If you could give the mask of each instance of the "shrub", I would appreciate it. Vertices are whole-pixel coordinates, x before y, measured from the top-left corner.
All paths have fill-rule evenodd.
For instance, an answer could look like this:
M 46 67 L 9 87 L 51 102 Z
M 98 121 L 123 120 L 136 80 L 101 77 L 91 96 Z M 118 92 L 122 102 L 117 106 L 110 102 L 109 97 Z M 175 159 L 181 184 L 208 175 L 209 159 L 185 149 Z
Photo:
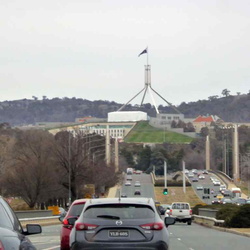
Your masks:
M 225 222 L 226 222 L 231 219 L 232 216 L 238 211 L 239 207 L 237 205 L 233 204 L 227 204 L 223 205 L 223 206 L 219 208 L 218 212 L 216 214 L 216 219 L 221 220 L 225 220 Z
M 243 205 L 239 207 L 237 211 L 226 221 L 226 226 L 238 228 L 250 228 L 250 206 L 248 203 L 247 205 Z

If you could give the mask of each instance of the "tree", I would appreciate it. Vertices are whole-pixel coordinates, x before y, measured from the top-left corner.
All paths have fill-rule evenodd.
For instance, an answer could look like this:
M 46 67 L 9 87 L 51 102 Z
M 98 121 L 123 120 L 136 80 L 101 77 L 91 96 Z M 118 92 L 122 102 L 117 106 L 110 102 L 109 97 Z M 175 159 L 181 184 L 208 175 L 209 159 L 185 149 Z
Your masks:
M 63 131 L 56 134 L 55 137 L 54 151 L 57 163 L 58 171 L 60 178 L 60 184 L 68 190 L 70 189 L 72 200 L 82 197 L 81 190 L 85 184 L 93 184 L 95 172 L 93 172 L 93 154 L 99 150 L 105 148 L 105 137 L 95 134 L 87 134 L 87 135 L 80 131 L 75 131 L 72 133 L 65 131 Z M 70 184 L 68 183 L 70 178 Z
M 8 165 L 8 170 L 4 175 L 4 186 L 6 195 L 19 196 L 32 208 L 35 206 L 37 202 L 42 202 L 48 199 L 50 194 L 57 191 L 56 182 L 56 176 L 53 167 L 55 164 L 52 148 L 53 136 L 47 132 L 40 130 L 26 130 L 28 131 L 23 131 L 17 136 L 16 141 L 11 151 L 11 159 Z
M 227 89 L 223 89 L 222 91 L 222 95 L 226 97 L 228 97 L 230 92 L 231 91 Z

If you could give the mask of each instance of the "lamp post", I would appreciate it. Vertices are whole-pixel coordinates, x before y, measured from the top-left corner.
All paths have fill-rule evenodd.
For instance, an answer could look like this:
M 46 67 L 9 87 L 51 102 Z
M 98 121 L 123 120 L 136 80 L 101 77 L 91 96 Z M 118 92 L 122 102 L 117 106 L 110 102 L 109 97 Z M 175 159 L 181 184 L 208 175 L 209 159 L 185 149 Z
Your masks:
M 69 176 L 68 175 L 69 180 L 68 178 L 69 184 L 69 193 L 68 196 L 69 194 L 68 202 L 70 207 L 71 203 L 71 132 L 67 132 L 69 133 L 68 142 L 68 160 Z

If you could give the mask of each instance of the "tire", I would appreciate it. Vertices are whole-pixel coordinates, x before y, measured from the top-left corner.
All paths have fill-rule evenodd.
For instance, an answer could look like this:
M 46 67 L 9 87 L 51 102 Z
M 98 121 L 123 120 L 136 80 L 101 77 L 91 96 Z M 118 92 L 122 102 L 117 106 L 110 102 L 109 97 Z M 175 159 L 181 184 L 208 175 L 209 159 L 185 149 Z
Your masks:
M 187 225 L 191 225 L 192 223 L 192 221 L 191 220 L 187 222 Z

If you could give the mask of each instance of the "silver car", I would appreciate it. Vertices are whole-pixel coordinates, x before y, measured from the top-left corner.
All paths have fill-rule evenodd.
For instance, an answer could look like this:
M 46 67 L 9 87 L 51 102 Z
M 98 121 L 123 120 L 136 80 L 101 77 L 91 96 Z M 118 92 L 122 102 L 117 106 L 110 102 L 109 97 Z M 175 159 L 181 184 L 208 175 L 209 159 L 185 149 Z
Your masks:
M 70 243 L 71 249 L 138 249 L 142 250 L 149 249 L 167 250 L 169 246 L 169 235 L 167 226 L 175 223 L 175 218 L 166 217 L 164 221 L 161 218 L 156 209 L 154 201 L 152 198 L 104 198 L 102 199 L 95 199 L 87 201 L 79 219 L 73 218 L 68 219 L 69 224 L 75 224 L 70 235 Z

